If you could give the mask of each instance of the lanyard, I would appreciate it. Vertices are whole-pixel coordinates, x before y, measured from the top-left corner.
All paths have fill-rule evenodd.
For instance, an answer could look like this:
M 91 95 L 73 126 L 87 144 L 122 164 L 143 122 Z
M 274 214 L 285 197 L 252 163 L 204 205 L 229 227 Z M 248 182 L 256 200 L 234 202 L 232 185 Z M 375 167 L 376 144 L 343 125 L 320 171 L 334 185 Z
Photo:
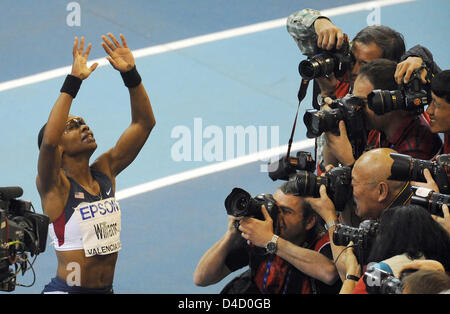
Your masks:
M 263 294 L 267 294 L 267 283 L 270 272 L 271 267 L 273 260 L 273 258 L 270 258 L 267 262 L 264 274 L 263 284 L 262 288 L 262 292 Z M 293 268 L 289 267 L 288 273 L 287 273 L 283 287 L 282 294 L 286 294 L 287 290 L 288 284 L 290 280 L 292 269 Z

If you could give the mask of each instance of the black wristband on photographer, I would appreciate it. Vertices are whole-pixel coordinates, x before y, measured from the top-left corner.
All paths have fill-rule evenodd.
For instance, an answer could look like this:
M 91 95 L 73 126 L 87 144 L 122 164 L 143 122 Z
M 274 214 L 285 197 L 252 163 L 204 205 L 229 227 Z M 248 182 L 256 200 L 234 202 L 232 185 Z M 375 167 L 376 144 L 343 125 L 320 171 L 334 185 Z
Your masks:
M 83 80 L 75 76 L 68 74 L 70 75 L 67 75 L 62 87 L 61 86 L 60 92 L 62 93 L 66 93 L 72 96 L 72 98 L 75 98 L 80 88 L 82 81 Z
M 360 279 L 361 278 L 353 275 L 347 274 L 345 278 L 345 280 L 352 280 L 358 282 Z
M 130 71 L 124 72 L 120 72 L 121 75 L 124 83 L 126 87 L 131 88 L 138 87 L 142 80 L 141 77 L 138 72 L 136 68 L 136 66 L 134 66 Z

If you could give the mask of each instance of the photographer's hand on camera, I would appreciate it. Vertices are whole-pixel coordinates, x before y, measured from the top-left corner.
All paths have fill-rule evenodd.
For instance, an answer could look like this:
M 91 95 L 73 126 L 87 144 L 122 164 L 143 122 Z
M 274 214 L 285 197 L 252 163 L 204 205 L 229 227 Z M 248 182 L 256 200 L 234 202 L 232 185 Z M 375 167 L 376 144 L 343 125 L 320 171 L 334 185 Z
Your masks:
M 438 193 L 440 192 L 439 189 L 439 188 L 432 176 L 429 169 L 427 168 L 426 167 L 423 171 L 424 176 L 427 182 L 425 183 L 423 182 L 411 181 L 411 185 L 420 187 L 424 187 L 432 190 Z
M 442 209 L 443 215 L 445 217 L 440 217 L 436 215 L 432 215 L 433 219 L 435 219 L 448 233 L 450 236 L 450 214 L 449 207 L 445 204 L 442 205 Z
M 328 50 L 335 48 L 340 49 L 345 39 L 346 38 L 341 29 L 334 25 L 329 19 L 325 18 L 318 18 L 314 24 L 314 28 L 317 35 L 317 47 Z M 336 97 L 336 89 L 338 82 L 333 72 L 327 77 L 316 78 L 316 82 L 318 83 L 320 89 L 320 93 L 322 97 Z
M 273 221 L 264 205 L 262 205 L 261 210 L 263 214 L 265 220 L 260 220 L 255 218 L 247 217 L 240 219 L 239 231 L 241 231 L 241 236 L 248 241 L 259 247 L 265 247 L 267 243 L 271 240 L 274 234 L 273 229 Z
M 422 83 L 426 84 L 427 82 L 426 78 L 428 73 L 423 61 L 421 57 L 415 57 L 411 56 L 404 61 L 398 63 L 394 76 L 395 80 L 399 85 L 403 83 L 408 83 L 414 71 L 421 68 L 420 73 L 420 78 Z
M 239 222 L 245 217 L 235 217 L 231 215 L 228 215 L 228 222 L 227 233 L 233 238 L 239 238 L 240 234 L 238 229 L 236 227 L 237 222 L 241 223 Z
M 318 36 L 317 41 L 317 46 L 324 49 L 330 50 L 336 46 L 337 49 L 341 48 L 344 41 L 344 35 L 341 29 L 333 24 L 328 18 L 320 17 L 315 20 L 314 24 L 314 28 L 317 35 Z
M 331 97 L 335 98 L 336 96 L 336 88 L 338 84 L 338 82 L 334 74 L 334 73 L 331 74 L 327 76 L 329 77 L 323 77 L 317 78 L 315 79 L 319 86 L 320 90 L 320 94 L 324 99 L 326 103 L 326 99 L 331 99 Z
M 353 150 L 350 142 L 347 135 L 347 131 L 345 123 L 342 119 L 339 123 L 339 130 L 340 134 L 336 135 L 331 132 L 325 132 L 326 145 L 326 149 L 327 153 L 333 156 L 342 164 L 346 166 L 354 165 L 355 160 L 353 154 Z M 327 155 L 324 155 L 325 159 L 324 160 L 325 164 L 329 164 L 334 162 L 332 160 L 328 160 Z
M 330 237 L 330 241 L 332 252 L 333 258 L 336 259 L 341 253 L 345 248 L 344 246 L 336 246 L 332 240 L 333 238 L 333 233 L 338 222 L 338 217 L 335 208 L 334 204 L 328 196 L 326 191 L 326 187 L 322 185 L 319 190 L 320 194 L 320 198 L 314 198 L 308 197 L 304 199 L 310 204 L 314 211 L 321 216 L 325 223 L 325 227 L 328 231 Z M 346 267 L 339 258 L 336 263 L 336 267 L 340 276 L 341 280 L 345 280 L 346 271 Z
M 320 193 L 320 198 L 314 198 L 308 197 L 304 199 L 312 206 L 312 207 L 322 218 L 325 222 L 327 224 L 337 220 L 337 216 L 334 204 L 327 194 L 326 187 L 322 184 L 319 191 Z
M 346 270 L 346 276 L 339 294 L 351 294 L 357 282 L 361 275 L 361 266 L 358 262 L 356 257 L 354 253 L 353 246 L 354 245 L 353 241 L 350 241 L 345 250 L 344 250 L 339 258 L 345 266 Z

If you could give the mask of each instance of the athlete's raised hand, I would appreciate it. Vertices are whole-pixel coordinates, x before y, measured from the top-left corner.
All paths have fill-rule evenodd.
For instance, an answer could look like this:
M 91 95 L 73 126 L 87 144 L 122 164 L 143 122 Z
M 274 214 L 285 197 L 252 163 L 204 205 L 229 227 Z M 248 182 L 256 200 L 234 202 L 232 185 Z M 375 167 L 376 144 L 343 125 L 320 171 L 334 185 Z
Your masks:
M 85 41 L 85 37 L 81 37 L 80 43 L 78 37 L 75 37 L 73 49 L 73 61 L 71 75 L 75 76 L 83 80 L 87 78 L 97 67 L 99 63 L 95 63 L 89 67 L 87 67 L 87 59 L 91 50 L 92 45 L 93 44 L 89 43 L 87 48 L 84 52 Z
M 128 47 L 125 38 L 123 34 L 120 34 L 122 44 L 119 43 L 112 33 L 108 33 L 109 39 L 104 34 L 102 37 L 103 41 L 102 46 L 107 54 L 108 54 L 107 59 L 115 69 L 121 72 L 126 72 L 132 69 L 135 65 L 134 57 L 131 51 Z

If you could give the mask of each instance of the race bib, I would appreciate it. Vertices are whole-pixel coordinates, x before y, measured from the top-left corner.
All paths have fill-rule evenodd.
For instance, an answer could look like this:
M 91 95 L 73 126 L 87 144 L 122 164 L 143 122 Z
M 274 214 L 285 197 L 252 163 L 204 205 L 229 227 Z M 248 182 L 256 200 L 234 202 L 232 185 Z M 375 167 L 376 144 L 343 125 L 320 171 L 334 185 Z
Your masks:
M 107 255 L 119 251 L 121 247 L 120 237 L 121 225 L 121 213 L 119 205 L 115 198 L 113 197 L 106 199 L 91 203 L 81 203 L 75 209 L 74 213 L 78 217 L 82 238 L 83 247 L 85 252 L 85 256 L 88 257 L 95 255 Z

